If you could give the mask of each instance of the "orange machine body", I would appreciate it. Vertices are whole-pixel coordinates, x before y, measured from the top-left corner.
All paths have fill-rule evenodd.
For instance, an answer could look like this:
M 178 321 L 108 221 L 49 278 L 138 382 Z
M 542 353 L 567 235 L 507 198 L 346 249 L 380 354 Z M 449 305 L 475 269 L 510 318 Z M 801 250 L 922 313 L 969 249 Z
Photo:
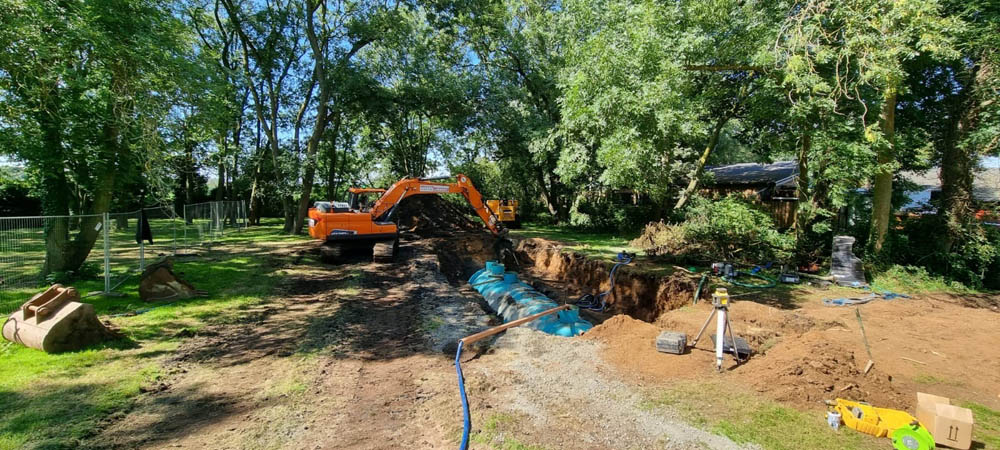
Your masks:
M 471 204 L 490 231 L 497 235 L 503 234 L 504 229 L 499 220 L 486 206 L 481 195 L 466 175 L 458 174 L 454 183 L 443 183 L 424 178 L 403 178 L 387 189 L 351 188 L 352 199 L 350 203 L 334 203 L 323 208 L 317 207 L 309 209 L 309 233 L 313 238 L 332 243 L 359 241 L 372 243 L 397 239 L 398 230 L 393 215 L 400 201 L 412 195 L 434 195 L 451 193 L 460 194 Z M 373 204 L 367 205 L 357 200 L 361 194 L 381 194 Z

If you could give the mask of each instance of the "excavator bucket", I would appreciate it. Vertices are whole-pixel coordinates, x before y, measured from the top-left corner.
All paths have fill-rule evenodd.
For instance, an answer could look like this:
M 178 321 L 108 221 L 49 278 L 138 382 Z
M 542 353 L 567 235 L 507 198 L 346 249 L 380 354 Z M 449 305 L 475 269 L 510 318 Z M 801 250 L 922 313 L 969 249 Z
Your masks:
M 140 278 L 139 294 L 142 301 L 160 301 L 185 299 L 207 295 L 206 291 L 196 289 L 195 287 L 175 274 L 173 270 L 173 262 L 171 258 L 167 257 L 148 266 L 143 272 Z
M 77 350 L 117 336 L 101 323 L 96 314 L 92 305 L 79 302 L 80 296 L 74 288 L 55 284 L 43 292 L 36 295 L 8 318 L 3 324 L 2 335 L 7 340 L 50 353 Z

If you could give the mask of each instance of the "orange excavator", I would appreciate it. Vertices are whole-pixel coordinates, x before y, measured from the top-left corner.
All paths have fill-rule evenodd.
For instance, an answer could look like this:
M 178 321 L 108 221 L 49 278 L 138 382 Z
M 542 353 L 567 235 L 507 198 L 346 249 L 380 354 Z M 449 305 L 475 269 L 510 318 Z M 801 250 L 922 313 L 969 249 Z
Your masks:
M 350 254 L 371 250 L 376 262 L 392 262 L 398 253 L 399 241 L 398 228 L 393 215 L 402 200 L 412 195 L 435 195 L 449 193 L 461 194 L 472 206 L 488 228 L 494 235 L 503 238 L 507 232 L 501 222 L 485 204 L 481 195 L 466 175 L 459 174 L 454 176 L 456 181 L 452 183 L 439 182 L 453 177 L 421 178 L 407 177 L 400 180 L 387 189 L 359 188 L 350 188 L 348 202 L 318 202 L 308 212 L 309 233 L 313 238 L 323 240 L 324 244 L 321 248 L 321 255 L 325 261 L 335 262 Z

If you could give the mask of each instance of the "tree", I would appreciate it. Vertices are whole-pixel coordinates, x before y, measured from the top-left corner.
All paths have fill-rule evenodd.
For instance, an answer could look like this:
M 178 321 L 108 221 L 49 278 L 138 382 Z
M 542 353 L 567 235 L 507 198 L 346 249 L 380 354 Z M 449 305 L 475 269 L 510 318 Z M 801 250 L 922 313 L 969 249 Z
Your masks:
M 557 220 L 568 219 L 572 192 L 577 189 L 569 185 L 557 171 L 559 159 L 564 149 L 565 141 L 560 131 L 563 115 L 559 102 L 563 95 L 557 77 L 564 64 L 564 48 L 565 30 L 560 22 L 563 14 L 559 2 L 548 0 L 510 0 L 502 1 L 483 0 L 466 3 L 455 2 L 455 20 L 464 34 L 464 39 L 475 53 L 479 62 L 475 70 L 483 79 L 475 121 L 474 140 L 490 150 L 490 156 L 503 162 L 504 178 L 534 188 L 549 214 Z
M 86 259 L 98 234 L 99 215 L 81 218 L 77 229 L 66 214 L 99 214 L 107 212 L 121 172 L 134 172 L 147 155 L 158 152 L 156 124 L 164 121 L 170 102 L 155 93 L 172 90 L 178 60 L 183 56 L 185 30 L 170 12 L 157 2 L 141 0 L 98 0 L 84 3 L 27 1 L 0 4 L 0 95 L 8 104 L 0 121 L 5 136 L 3 152 L 23 161 L 39 175 L 44 214 L 62 216 L 46 222 L 46 262 L 43 273 L 76 270 Z
M 937 86 L 935 97 L 922 99 L 927 104 L 941 103 L 943 108 L 935 116 L 947 118 L 935 122 L 942 125 L 937 134 L 940 156 L 942 194 L 939 212 L 947 234 L 940 241 L 942 253 L 948 254 L 962 240 L 973 219 L 972 189 L 974 174 L 981 156 L 997 153 L 1000 147 L 1000 51 L 1000 6 L 992 2 L 955 2 L 948 7 L 954 15 L 963 19 L 968 26 L 962 36 L 960 47 L 961 57 L 930 67 L 931 74 L 950 83 Z
M 843 100 L 858 102 L 862 108 L 860 119 L 865 129 L 865 135 L 875 157 L 870 246 L 877 255 L 883 251 L 891 213 L 892 184 L 895 172 L 899 166 L 896 156 L 896 102 L 906 76 L 904 63 L 923 53 L 954 54 L 950 37 L 958 26 L 957 22 L 943 15 L 938 1 L 913 1 L 852 0 L 840 2 L 813 0 L 796 5 L 795 12 L 783 26 L 779 44 L 779 58 L 785 67 L 787 80 L 798 94 L 808 97 L 826 97 L 837 109 Z M 877 126 L 871 122 L 869 109 L 878 109 Z

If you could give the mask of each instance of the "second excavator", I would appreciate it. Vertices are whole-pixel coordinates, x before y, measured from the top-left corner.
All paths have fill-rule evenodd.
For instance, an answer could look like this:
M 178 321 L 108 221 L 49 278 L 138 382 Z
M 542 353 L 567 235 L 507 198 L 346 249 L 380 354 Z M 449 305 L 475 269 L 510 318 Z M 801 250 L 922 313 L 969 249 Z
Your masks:
M 387 189 L 351 188 L 348 202 L 318 202 L 309 211 L 309 233 L 313 238 L 323 240 L 324 244 L 321 248 L 321 255 L 325 261 L 338 262 L 351 255 L 371 251 L 375 262 L 392 262 L 398 254 L 399 242 L 399 233 L 395 215 L 402 200 L 413 195 L 435 195 L 451 193 L 462 195 L 493 234 L 505 242 L 506 231 L 501 222 L 485 204 L 482 196 L 466 175 L 459 174 L 454 176 L 427 178 L 408 177 L 400 180 Z M 441 182 L 453 178 L 456 182 Z

